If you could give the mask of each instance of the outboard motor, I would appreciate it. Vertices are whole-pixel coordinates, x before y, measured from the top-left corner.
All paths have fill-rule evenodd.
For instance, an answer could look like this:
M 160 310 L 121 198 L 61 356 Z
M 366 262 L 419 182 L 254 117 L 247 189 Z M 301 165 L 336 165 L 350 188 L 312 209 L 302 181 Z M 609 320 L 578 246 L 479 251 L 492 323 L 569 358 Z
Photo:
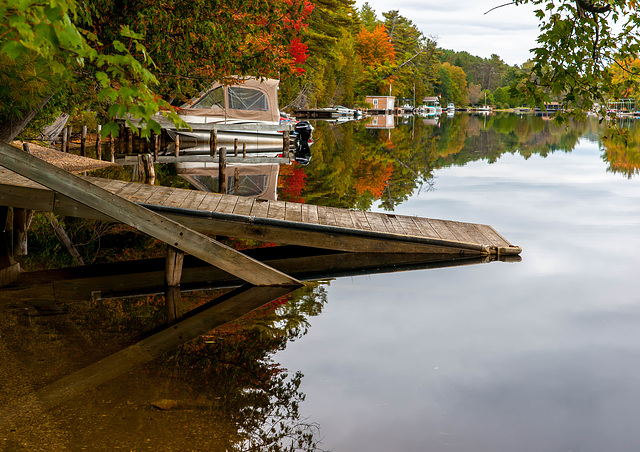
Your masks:
M 312 136 L 313 126 L 307 121 L 299 121 L 294 128 L 295 138 L 295 161 L 302 165 L 308 165 L 311 158 L 311 154 L 310 147 L 313 142 Z

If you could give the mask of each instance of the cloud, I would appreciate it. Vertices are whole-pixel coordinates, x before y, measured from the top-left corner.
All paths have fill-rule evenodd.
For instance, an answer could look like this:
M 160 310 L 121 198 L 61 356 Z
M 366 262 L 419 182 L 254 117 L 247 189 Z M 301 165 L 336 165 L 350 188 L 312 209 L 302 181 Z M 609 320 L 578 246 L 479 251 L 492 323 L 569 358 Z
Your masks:
M 398 10 L 401 15 L 409 19 L 427 36 L 437 36 L 439 47 L 460 51 L 466 51 L 473 55 L 487 58 L 496 53 L 508 64 L 521 64 L 531 57 L 529 50 L 535 47 L 538 33 L 538 23 L 530 6 L 504 6 L 487 13 L 491 9 L 504 3 L 503 1 L 480 1 L 459 0 L 455 2 L 446 2 L 430 0 L 424 1 L 407 0 L 403 1 L 377 0 L 369 0 L 369 4 L 381 18 L 383 12 Z M 357 0 L 355 5 L 359 8 L 364 4 L 364 0 Z

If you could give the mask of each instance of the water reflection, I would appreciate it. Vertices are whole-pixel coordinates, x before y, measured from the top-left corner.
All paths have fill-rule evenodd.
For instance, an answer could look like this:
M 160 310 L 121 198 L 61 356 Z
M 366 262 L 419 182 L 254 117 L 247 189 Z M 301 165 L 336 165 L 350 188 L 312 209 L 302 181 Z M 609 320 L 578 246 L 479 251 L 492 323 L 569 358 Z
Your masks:
M 365 121 L 352 122 L 338 126 L 320 121 L 314 121 L 314 162 L 307 167 L 295 169 L 299 182 L 291 194 L 287 182 L 279 184 L 279 198 L 285 200 L 296 199 L 315 204 L 368 210 L 375 205 L 391 211 L 418 191 L 434 189 L 433 171 L 452 166 L 462 166 L 475 161 L 495 162 L 505 154 L 520 155 L 527 159 L 536 154 L 544 157 L 556 152 L 572 152 L 581 138 L 600 143 L 603 158 L 610 163 L 610 170 L 628 176 L 637 174 L 640 163 L 637 143 L 640 130 L 636 122 L 627 122 L 628 132 L 619 140 L 606 139 L 606 127 L 595 118 L 588 118 L 584 121 L 572 121 L 566 125 L 557 125 L 552 118 L 530 115 L 504 114 L 490 115 L 457 114 L 452 117 L 443 116 L 430 122 L 418 117 L 397 120 L 391 127 L 387 121 L 381 130 Z
M 562 175 L 576 171 L 576 158 L 556 173 L 538 157 L 567 156 L 580 147 L 580 136 L 601 144 L 600 153 L 612 170 L 629 177 L 638 173 L 633 130 L 624 148 L 602 138 L 602 129 L 594 120 L 567 128 L 537 117 L 455 115 L 432 125 L 417 120 L 378 132 L 361 124 L 317 124 L 313 161 L 306 167 L 291 165 L 281 172 L 279 197 L 345 207 L 367 207 L 379 202 L 386 208 L 395 208 L 410 196 L 416 207 L 432 187 L 452 190 L 441 205 L 464 201 L 468 219 L 509 210 L 510 224 L 530 257 L 526 271 L 497 264 L 448 269 L 453 266 L 484 263 L 480 260 L 452 260 L 438 256 L 385 256 L 380 261 L 364 256 L 285 248 L 251 252 L 300 279 L 320 280 L 243 318 L 213 330 L 210 322 L 191 330 L 166 328 L 162 266 L 164 246 L 118 226 L 68 220 L 66 225 L 90 262 L 130 259 L 128 264 L 103 264 L 77 269 L 65 268 L 70 262 L 38 217 L 31 244 L 33 272 L 0 293 L 5 310 L 0 321 L 3 383 L 0 419 L 7 449 L 65 449 L 244 450 L 283 447 L 292 438 L 303 451 L 317 448 L 323 425 L 330 426 L 330 443 L 351 445 L 344 450 L 398 448 L 405 450 L 445 449 L 456 443 L 464 450 L 477 450 L 478 440 L 496 450 L 534 450 L 541 435 L 552 436 L 541 446 L 585 444 L 567 438 L 565 423 L 570 423 L 571 435 L 593 439 L 602 418 L 596 413 L 584 424 L 579 414 L 622 407 L 626 428 L 635 413 L 624 392 L 634 387 L 624 376 L 637 373 L 630 360 L 638 351 L 618 334 L 620 327 L 632 335 L 638 310 L 620 308 L 621 300 L 632 303 L 635 291 L 619 289 L 621 281 L 604 272 L 610 266 L 630 280 L 629 237 L 622 235 L 635 218 L 622 193 L 606 201 L 628 217 L 609 215 L 604 233 L 598 234 L 598 218 L 604 210 L 593 210 L 594 196 L 581 192 L 565 199 L 552 189 Z M 180 300 L 186 311 L 219 321 L 222 297 L 232 297 L 239 281 L 195 261 L 185 269 Z M 470 163 L 492 162 L 508 160 L 504 167 L 483 168 L 477 179 L 513 171 L 515 182 L 489 190 L 470 175 Z M 298 342 L 314 324 L 290 375 L 280 363 L 292 340 Z M 189 186 L 170 167 L 159 169 L 159 184 Z M 572 230 L 561 240 L 549 232 L 555 223 L 568 224 Z M 527 159 L 536 172 L 517 172 L 516 157 Z M 513 193 L 518 203 L 491 204 L 505 192 Z M 305 393 L 311 393 L 310 418 L 303 416 Z M 449 166 L 448 181 L 434 179 L 435 172 Z M 594 350 L 594 330 L 608 339 Z M 393 427 L 394 435 L 381 442 L 382 432 Z M 586 253 L 571 255 L 566 249 L 586 248 Z M 439 271 L 404 273 L 398 270 L 435 269 Z M 546 181 L 544 197 L 540 195 L 539 181 Z M 610 391 L 611 380 L 622 389 Z M 46 266 L 58 271 L 35 271 Z M 107 247 L 105 233 L 113 234 Z M 555 218 L 543 217 L 551 209 Z M 330 413 L 328 420 L 316 413 Z M 335 282 L 326 279 L 349 276 Z

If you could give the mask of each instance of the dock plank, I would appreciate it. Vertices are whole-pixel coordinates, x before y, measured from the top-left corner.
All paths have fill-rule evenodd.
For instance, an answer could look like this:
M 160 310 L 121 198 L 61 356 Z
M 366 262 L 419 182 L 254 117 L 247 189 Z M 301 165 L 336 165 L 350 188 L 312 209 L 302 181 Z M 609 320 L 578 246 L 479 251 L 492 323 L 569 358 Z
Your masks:
M 128 197 L 129 201 L 144 203 L 156 192 L 156 187 L 152 185 L 142 185 L 140 189 L 132 195 Z
M 440 238 L 446 240 L 460 241 L 458 237 L 453 230 L 448 227 L 448 222 L 443 220 L 433 219 L 421 219 L 424 221 L 428 222 L 435 230 Z
M 413 222 L 419 228 L 422 237 L 432 238 L 437 239 L 441 238 L 431 223 L 426 219 L 418 217 L 411 217 Z
M 367 219 L 365 212 L 361 211 L 354 210 L 350 210 L 349 213 L 353 222 L 355 228 L 363 230 L 370 230 L 372 229 Z
M 395 217 L 402 226 L 404 230 L 406 235 L 409 235 L 419 237 L 423 235 L 420 229 L 413 220 L 410 216 L 399 215 Z
M 233 212 L 233 214 L 239 215 L 250 216 L 252 208 L 254 203 L 254 199 L 250 198 L 243 197 L 239 197 Z
M 215 193 L 206 193 L 205 197 L 199 206 L 198 210 L 206 211 L 210 212 L 215 211 L 219 203 L 222 198 L 222 195 Z
M 366 217 L 373 231 L 385 233 L 393 232 L 388 230 L 387 225 L 383 220 L 380 215 L 374 212 L 366 212 Z
M 163 205 L 163 203 L 171 194 L 177 190 L 176 188 L 168 187 L 158 187 L 160 188 L 151 196 L 147 200 L 147 204 L 152 204 Z
M 144 185 L 145 184 L 133 183 L 129 183 L 121 189 L 115 193 L 122 197 L 127 199 L 131 196 L 133 195 L 141 189 Z
M 302 222 L 302 204 L 298 203 L 287 202 L 285 208 L 285 218 L 287 221 Z
M 302 216 L 302 221 L 309 224 L 319 224 L 319 219 L 318 215 L 317 206 L 313 205 L 306 204 L 302 204 L 301 208 Z
M 195 191 L 191 191 L 182 203 L 180 207 L 186 209 L 190 209 L 197 210 L 199 206 L 202 202 L 206 196 L 206 192 Z
M 270 202 L 266 200 L 259 200 L 255 200 L 251 209 L 250 215 L 255 217 L 264 218 L 268 217 L 269 206 Z
M 333 208 L 334 215 L 336 219 L 337 226 L 353 229 L 356 227 L 351 216 L 349 210 L 343 209 Z
M 90 182 L 112 193 L 116 193 L 120 190 L 127 186 L 128 182 L 118 180 L 98 179 L 97 180 L 91 179 Z
M 513 245 L 509 242 L 496 231 L 493 227 L 487 225 L 475 224 L 476 228 L 480 231 L 489 239 L 491 244 L 496 246 L 503 247 L 508 247 Z
M 397 216 L 393 214 L 381 214 L 383 217 L 383 219 L 387 224 L 388 229 L 393 231 L 398 234 L 406 235 L 406 232 L 397 218 Z
M 222 196 L 221 200 L 216 208 L 216 212 L 230 214 L 234 212 L 235 205 L 236 205 L 239 197 L 232 195 L 228 195 L 226 196 Z
M 447 222 L 447 227 L 453 231 L 456 236 L 458 241 L 464 241 L 462 242 L 472 243 L 473 239 L 468 233 L 466 229 L 462 223 L 454 221 Z
M 285 202 L 279 201 L 269 201 L 269 208 L 267 218 L 272 219 L 285 220 L 286 206 Z
M 176 189 L 171 195 L 162 202 L 162 205 L 169 207 L 174 207 L 179 208 L 182 204 L 189 194 L 189 190 L 180 189 Z
M 337 222 L 332 208 L 325 206 L 318 206 L 317 210 L 318 212 L 318 220 L 319 224 L 333 226 L 337 226 Z

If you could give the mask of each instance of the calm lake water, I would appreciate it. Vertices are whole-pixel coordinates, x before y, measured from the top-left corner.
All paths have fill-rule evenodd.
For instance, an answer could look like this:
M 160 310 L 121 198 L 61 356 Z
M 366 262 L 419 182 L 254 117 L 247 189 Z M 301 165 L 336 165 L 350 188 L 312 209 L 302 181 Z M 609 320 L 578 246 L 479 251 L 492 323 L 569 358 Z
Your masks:
M 12 309 L 1 323 L 2 384 L 0 425 L 4 450 L 279 450 L 289 436 L 330 451 L 628 451 L 640 448 L 640 386 L 640 299 L 637 288 L 640 265 L 640 192 L 638 148 L 624 149 L 601 140 L 603 129 L 594 121 L 564 129 L 538 117 L 496 116 L 485 117 L 457 114 L 436 123 L 407 117 L 391 129 L 366 128 L 364 123 L 340 124 L 317 123 L 311 164 L 301 173 L 291 174 L 280 199 L 303 199 L 307 202 L 487 224 L 523 249 L 521 262 L 483 264 L 346 277 L 319 281 L 248 321 L 248 329 L 229 327 L 151 362 L 115 373 L 107 382 L 75 392 L 66 397 L 57 392 L 60 379 L 139 340 L 146 331 L 161 324 L 162 305 L 157 297 L 65 307 L 66 316 L 29 317 Z M 195 305 L 212 298 L 209 292 L 195 292 L 188 301 Z M 52 405 L 43 412 L 33 400 L 34 395 Z M 631 143 L 639 129 L 632 123 Z
M 322 314 L 312 319 L 308 334 L 276 355 L 275 359 L 287 368 L 303 371 L 304 414 L 320 424 L 324 447 L 335 450 L 401 451 L 628 451 L 640 448 L 640 433 L 636 427 L 640 411 L 640 391 L 637 382 L 640 372 L 640 301 L 637 288 L 640 265 L 640 180 L 611 170 L 595 134 L 585 128 L 570 148 L 557 146 L 568 133 L 533 118 L 518 120 L 515 130 L 535 120 L 543 128 L 537 135 L 540 146 L 515 146 L 537 152 L 507 153 L 434 170 L 432 190 L 415 193 L 395 208 L 396 213 L 490 224 L 523 250 L 521 263 L 503 263 L 332 280 L 327 290 L 328 301 Z M 466 122 L 471 127 L 485 124 L 484 119 L 455 116 L 454 121 Z M 499 120 L 489 120 L 489 130 L 503 125 Z M 496 147 L 505 143 L 486 133 Z M 558 139 L 550 143 L 542 138 L 555 134 Z M 446 121 L 440 128 L 453 129 Z M 459 153 L 479 151 L 463 148 Z

